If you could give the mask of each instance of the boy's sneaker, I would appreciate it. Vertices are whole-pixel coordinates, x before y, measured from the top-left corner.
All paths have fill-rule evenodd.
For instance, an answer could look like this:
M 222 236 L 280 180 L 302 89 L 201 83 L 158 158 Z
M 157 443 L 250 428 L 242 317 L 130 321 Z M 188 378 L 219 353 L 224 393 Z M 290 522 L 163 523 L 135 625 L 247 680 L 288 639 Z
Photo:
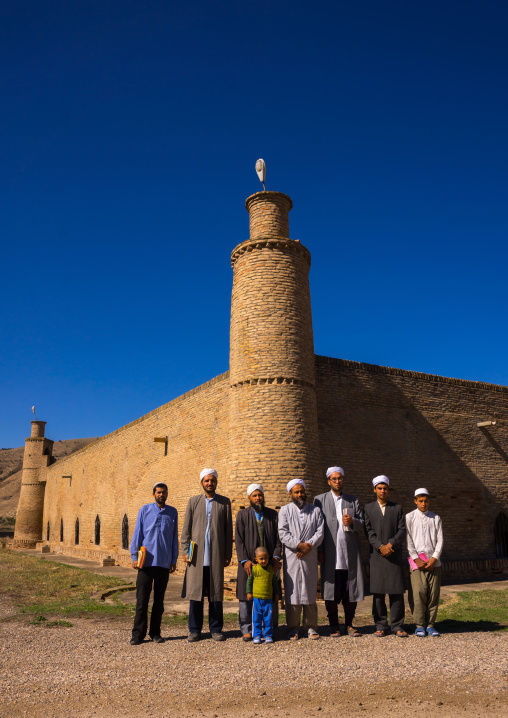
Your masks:
M 440 637 L 441 634 L 432 626 L 428 626 L 427 629 L 427 635 L 433 637 Z
M 265 644 L 274 643 L 273 638 L 269 637 L 265 637 Z
M 253 644 L 257 645 L 261 644 L 261 638 L 257 637 L 255 637 L 252 642 Z
M 416 628 L 415 633 L 414 635 L 418 637 L 424 637 L 426 636 L 426 632 L 424 627 L 420 627 L 420 626 Z

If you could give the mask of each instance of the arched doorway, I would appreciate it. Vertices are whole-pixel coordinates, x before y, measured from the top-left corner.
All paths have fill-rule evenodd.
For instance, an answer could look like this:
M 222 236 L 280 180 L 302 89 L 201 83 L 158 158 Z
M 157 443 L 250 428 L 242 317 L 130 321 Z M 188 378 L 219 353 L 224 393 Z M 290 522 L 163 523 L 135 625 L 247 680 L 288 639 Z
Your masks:
M 126 514 L 125 514 L 122 521 L 122 548 L 129 550 L 129 531 L 128 518 Z
M 500 512 L 496 519 L 494 528 L 495 538 L 496 556 L 502 558 L 508 558 L 508 517 L 504 512 Z
M 97 514 L 95 521 L 95 543 L 96 545 L 100 545 L 100 544 L 101 522 L 99 517 Z

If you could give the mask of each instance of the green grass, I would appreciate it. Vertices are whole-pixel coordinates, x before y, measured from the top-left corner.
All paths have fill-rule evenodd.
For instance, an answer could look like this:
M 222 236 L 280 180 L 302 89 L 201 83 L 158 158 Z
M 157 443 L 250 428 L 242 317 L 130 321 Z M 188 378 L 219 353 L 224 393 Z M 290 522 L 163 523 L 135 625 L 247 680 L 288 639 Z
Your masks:
M 467 591 L 461 591 L 444 602 L 439 608 L 437 626 L 446 632 L 463 631 L 482 631 L 493 630 L 508 631 L 508 588 L 499 590 Z
M 35 616 L 52 617 L 84 616 L 94 614 L 100 614 L 106 616 L 131 616 L 134 608 L 113 599 L 113 603 L 106 603 L 91 597 L 96 592 L 116 586 L 128 585 L 128 582 L 122 579 L 98 575 L 83 569 L 75 568 L 41 558 L 29 556 L 10 550 L 1 550 L 0 555 L 0 596 L 8 597 L 21 614 L 31 614 Z
M 0 516 L 0 526 L 14 526 L 16 521 L 15 517 L 11 516 Z

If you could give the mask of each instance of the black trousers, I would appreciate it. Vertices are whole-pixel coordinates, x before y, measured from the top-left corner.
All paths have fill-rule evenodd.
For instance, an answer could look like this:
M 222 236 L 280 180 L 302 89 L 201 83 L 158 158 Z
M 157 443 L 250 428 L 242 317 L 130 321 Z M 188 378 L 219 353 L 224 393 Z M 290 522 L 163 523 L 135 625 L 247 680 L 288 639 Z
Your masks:
M 325 604 L 330 627 L 335 628 L 339 627 L 338 604 L 342 603 L 345 616 L 345 626 L 352 626 L 357 606 L 357 602 L 351 602 L 349 599 L 349 591 L 348 570 L 335 569 L 334 601 L 325 600 Z
M 203 569 L 203 597 L 200 601 L 190 600 L 188 625 L 190 633 L 195 633 L 200 634 L 203 626 L 204 612 L 204 597 L 207 596 L 209 603 L 209 628 L 211 633 L 218 633 L 222 632 L 223 626 L 223 601 L 214 602 L 210 600 L 210 567 L 206 565 Z
M 136 640 L 143 640 L 147 632 L 147 618 L 148 606 L 153 584 L 154 594 L 149 633 L 150 637 L 160 635 L 161 621 L 164 610 L 164 598 L 169 576 L 169 569 L 155 566 L 141 568 L 138 571 L 136 583 L 136 610 L 132 634 L 132 638 Z
M 392 631 L 395 632 L 399 630 L 403 630 L 403 624 L 405 613 L 404 594 L 389 594 L 390 616 L 390 626 Z M 373 605 L 372 612 L 374 620 L 376 626 L 376 630 L 381 630 L 385 631 L 388 629 L 387 610 L 385 599 L 386 594 L 379 594 L 373 593 Z

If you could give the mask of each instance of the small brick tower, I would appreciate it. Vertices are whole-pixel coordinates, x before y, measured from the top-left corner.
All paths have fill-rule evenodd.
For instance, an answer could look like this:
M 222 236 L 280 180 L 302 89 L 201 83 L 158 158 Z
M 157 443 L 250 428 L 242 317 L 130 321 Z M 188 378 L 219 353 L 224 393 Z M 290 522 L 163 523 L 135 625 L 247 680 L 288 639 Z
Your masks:
M 288 217 L 293 202 L 288 196 L 279 192 L 263 191 L 250 196 L 245 202 L 250 216 L 250 238 L 233 249 L 231 260 L 234 272 L 232 296 L 230 344 L 230 450 L 228 492 L 235 499 L 234 510 L 246 502 L 245 489 L 253 481 L 262 482 L 268 505 L 275 507 L 287 503 L 286 482 L 292 478 L 303 478 L 311 495 L 319 488 L 319 445 L 315 385 L 315 363 L 309 281 L 310 253 L 299 241 L 290 239 Z
M 16 517 L 14 543 L 29 546 L 35 546 L 36 541 L 41 541 L 46 477 L 46 469 L 52 458 L 53 441 L 44 437 L 45 426 L 46 422 L 36 420 L 31 422 L 31 437 L 25 439 L 25 447 L 22 474 L 21 490 Z

